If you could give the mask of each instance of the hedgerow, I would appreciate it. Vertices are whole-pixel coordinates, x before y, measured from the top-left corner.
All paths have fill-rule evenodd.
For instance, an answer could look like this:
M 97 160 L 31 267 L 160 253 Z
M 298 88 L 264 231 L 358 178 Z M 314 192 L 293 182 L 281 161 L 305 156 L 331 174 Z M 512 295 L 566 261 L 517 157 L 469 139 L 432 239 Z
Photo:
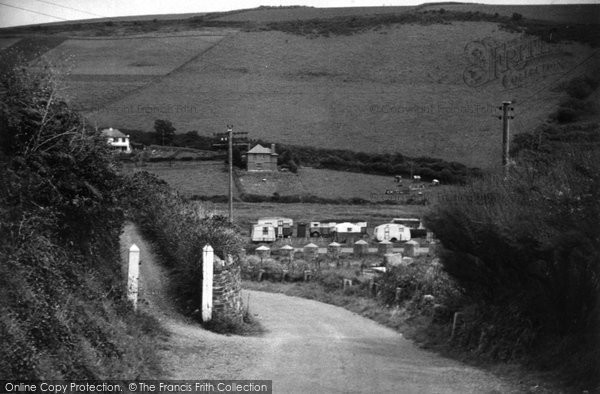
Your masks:
M 20 67 L 3 71 L 0 81 L 0 379 L 67 379 L 152 377 L 160 370 L 154 348 L 160 329 L 152 318 L 133 312 L 125 298 L 125 285 L 121 271 L 119 237 L 123 222 L 123 215 L 118 203 L 118 193 L 121 182 L 114 170 L 114 163 L 105 140 L 97 133 L 88 129 L 81 118 L 56 97 L 57 87 L 53 75 L 45 70 L 36 73 Z
M 469 302 L 462 305 L 470 310 L 455 344 L 464 349 L 474 350 L 495 360 L 521 359 L 541 368 L 561 372 L 568 383 L 583 388 L 596 387 L 600 382 L 600 351 L 597 327 L 600 322 L 600 226 L 600 151 L 579 149 L 563 150 L 562 156 L 552 156 L 543 162 L 520 162 L 511 171 L 509 178 L 490 176 L 474 182 L 463 190 L 441 199 L 426 218 L 426 225 L 442 242 L 446 252 L 442 255 L 445 270 L 455 279 Z
M 160 255 L 162 260 L 171 270 L 172 293 L 183 313 L 200 320 L 202 277 L 202 248 L 207 244 L 212 246 L 217 256 L 224 260 L 228 254 L 238 261 L 243 243 L 239 229 L 229 223 L 225 217 L 207 211 L 199 204 L 182 198 L 164 182 L 148 172 L 142 171 L 134 174 L 128 178 L 126 192 L 130 218 L 140 226 L 145 234 L 154 242 L 156 252 Z

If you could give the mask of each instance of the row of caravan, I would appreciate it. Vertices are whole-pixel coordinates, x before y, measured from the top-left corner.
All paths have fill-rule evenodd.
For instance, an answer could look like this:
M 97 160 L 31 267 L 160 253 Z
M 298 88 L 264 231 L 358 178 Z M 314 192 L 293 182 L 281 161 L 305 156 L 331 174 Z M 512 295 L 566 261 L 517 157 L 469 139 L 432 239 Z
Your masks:
M 361 221 L 352 222 L 348 221 L 339 222 L 329 221 L 302 223 L 297 223 L 295 227 L 292 219 L 281 217 L 267 217 L 259 219 L 252 227 L 251 236 L 252 242 L 272 242 L 278 239 L 294 237 L 303 238 L 311 237 L 316 238 L 321 237 L 330 238 L 339 243 L 351 243 L 360 239 L 369 238 L 367 222 Z M 406 242 L 425 231 L 419 219 L 410 218 L 408 219 L 393 219 L 391 223 L 387 223 L 377 226 L 373 230 L 373 238 L 377 241 Z

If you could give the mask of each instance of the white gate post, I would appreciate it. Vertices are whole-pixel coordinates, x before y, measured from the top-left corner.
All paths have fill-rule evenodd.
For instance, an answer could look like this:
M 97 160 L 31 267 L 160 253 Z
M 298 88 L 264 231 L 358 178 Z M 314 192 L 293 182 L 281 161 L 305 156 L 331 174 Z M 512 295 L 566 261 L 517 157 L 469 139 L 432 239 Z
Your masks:
M 203 248 L 202 265 L 203 274 L 202 285 L 202 320 L 205 322 L 212 320 L 213 291 L 213 276 L 214 254 L 213 248 L 209 245 L 207 245 Z
M 127 295 L 128 299 L 133 303 L 134 310 L 137 310 L 138 294 L 139 268 L 139 264 L 140 250 L 134 243 L 129 250 L 129 256 L 128 279 L 128 286 Z

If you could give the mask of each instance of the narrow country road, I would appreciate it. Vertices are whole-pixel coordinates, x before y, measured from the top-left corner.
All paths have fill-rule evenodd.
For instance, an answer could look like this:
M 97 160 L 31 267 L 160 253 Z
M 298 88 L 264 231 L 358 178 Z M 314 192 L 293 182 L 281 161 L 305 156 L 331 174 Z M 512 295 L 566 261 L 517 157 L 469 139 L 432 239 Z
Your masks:
M 121 239 L 123 256 L 133 242 L 141 248 L 140 280 L 142 308 L 157 317 L 171 334 L 160 350 L 167 375 L 160 378 L 179 379 L 273 379 L 273 393 L 507 393 L 520 392 L 515 386 L 490 374 L 418 348 L 395 331 L 341 308 L 309 300 L 277 294 L 249 291 L 245 292 L 244 301 L 249 298 L 250 310 L 266 329 L 267 333 L 261 337 L 244 337 L 219 335 L 208 331 L 178 315 L 166 296 L 165 287 L 168 279 L 163 268 L 157 263 L 148 245 L 140 236 L 134 225 L 127 225 Z

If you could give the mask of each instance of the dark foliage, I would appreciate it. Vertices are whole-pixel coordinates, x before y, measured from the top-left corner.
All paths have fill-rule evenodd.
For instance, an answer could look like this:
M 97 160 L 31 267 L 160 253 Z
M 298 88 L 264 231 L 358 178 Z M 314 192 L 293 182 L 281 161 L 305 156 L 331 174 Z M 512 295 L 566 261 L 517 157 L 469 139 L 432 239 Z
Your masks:
M 598 104 L 590 97 L 599 85 L 597 78 L 589 76 L 581 76 L 573 79 L 560 86 L 557 90 L 566 92 L 568 96 L 561 101 L 557 110 L 550 115 L 549 122 L 538 127 L 531 133 L 522 133 L 515 136 L 511 144 L 511 155 L 526 161 L 537 161 L 548 163 L 570 151 L 574 145 L 583 150 L 592 150 L 600 148 L 600 125 L 595 121 L 598 110 Z
M 133 313 L 124 297 L 125 287 L 121 273 L 119 237 L 123 222 L 123 215 L 116 196 L 122 182 L 113 169 L 114 163 L 106 142 L 99 134 L 87 129 L 77 114 L 69 110 L 65 103 L 54 99 L 56 87 L 52 74 L 47 73 L 33 74 L 20 67 L 6 72 L 1 77 L 0 134 L 0 329 L 0 378 L 5 379 L 80 379 L 150 375 L 157 370 L 156 355 L 149 344 L 157 332 L 152 319 Z M 147 336 L 140 338 L 132 334 L 144 327 L 149 328 Z
M 443 199 L 426 218 L 426 224 L 441 240 L 446 250 L 443 259 L 445 268 L 464 290 L 476 311 L 463 331 L 460 346 L 478 348 L 493 358 L 505 360 L 517 357 L 525 357 L 543 368 L 551 368 L 563 372 L 570 383 L 589 388 L 599 384 L 600 370 L 598 339 L 600 277 L 600 151 L 581 151 L 573 148 L 543 165 L 530 162 L 514 169 L 509 179 L 487 178 L 472 184 L 463 191 Z M 489 343 L 481 339 L 487 335 L 490 339 Z
M 318 148 L 312 147 L 280 144 L 279 152 L 281 162 L 287 161 L 288 165 L 295 164 L 342 171 L 348 171 L 380 175 L 420 175 L 424 181 L 437 179 L 444 183 L 463 183 L 472 177 L 477 177 L 481 175 L 481 171 L 476 168 L 470 168 L 458 162 L 448 162 L 442 159 L 426 157 L 411 158 L 398 153 L 393 154 L 389 153 L 382 154 Z M 262 144 L 269 144 L 268 142 L 258 141 Z
M 155 140 L 159 144 L 164 146 L 167 145 L 172 145 L 174 138 L 176 129 L 169 120 L 156 119 L 154 125 Z
M 598 104 L 592 100 L 587 100 L 598 87 L 600 83 L 597 77 L 585 76 L 581 76 L 572 79 L 558 89 L 567 92 L 568 98 L 562 100 L 557 110 L 551 114 L 550 118 L 554 121 L 560 124 L 572 123 L 598 113 Z

